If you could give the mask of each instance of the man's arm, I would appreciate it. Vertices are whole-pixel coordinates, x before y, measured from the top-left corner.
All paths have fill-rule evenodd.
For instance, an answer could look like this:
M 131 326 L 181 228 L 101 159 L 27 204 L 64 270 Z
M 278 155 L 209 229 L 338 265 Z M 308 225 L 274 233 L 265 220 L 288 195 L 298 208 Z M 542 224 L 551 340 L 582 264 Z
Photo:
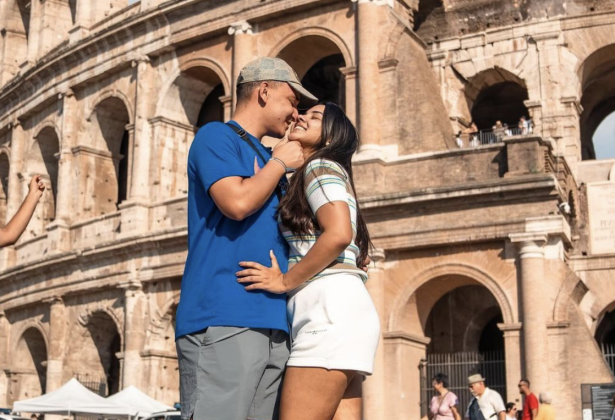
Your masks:
M 278 184 L 280 179 L 286 172 L 286 167 L 298 167 L 302 165 L 304 160 L 303 153 L 300 143 L 284 139 L 273 149 L 273 157 L 281 160 L 283 164 L 277 161 L 270 161 L 252 177 L 244 178 L 235 176 L 223 178 L 216 182 L 210 187 L 209 192 L 220 211 L 228 218 L 239 221 L 244 219 L 259 210 L 264 204 L 273 192 Z
M 8 222 L 4 228 L 0 229 L 0 248 L 14 244 L 24 232 L 35 210 L 39 200 L 42 195 L 45 188 L 40 175 L 36 175 L 30 181 L 28 194 L 17 212 L 12 219 Z

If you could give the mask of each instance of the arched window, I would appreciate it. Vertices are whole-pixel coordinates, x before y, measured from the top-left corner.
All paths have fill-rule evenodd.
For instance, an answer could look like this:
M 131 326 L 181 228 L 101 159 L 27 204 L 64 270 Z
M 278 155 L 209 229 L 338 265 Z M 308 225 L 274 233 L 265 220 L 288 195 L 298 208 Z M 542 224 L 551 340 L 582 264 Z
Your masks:
M 487 129 L 491 129 L 498 121 L 511 127 L 518 127 L 521 117 L 528 118 L 528 111 L 524 103 L 528 98 L 528 94 L 527 89 L 514 82 L 501 82 L 481 90 L 473 105 L 471 113 L 473 121 L 480 130 Z

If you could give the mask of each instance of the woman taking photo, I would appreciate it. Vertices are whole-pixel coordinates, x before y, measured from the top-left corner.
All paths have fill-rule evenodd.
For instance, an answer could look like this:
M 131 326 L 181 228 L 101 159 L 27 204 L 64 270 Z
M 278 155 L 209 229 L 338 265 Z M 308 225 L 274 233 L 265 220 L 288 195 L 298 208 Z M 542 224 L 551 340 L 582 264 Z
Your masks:
M 458 397 L 453 393 L 448 390 L 448 378 L 446 374 L 438 373 L 432 378 L 432 385 L 437 394 L 431 400 L 428 413 L 428 418 L 431 420 L 461 420 L 461 417 L 457 409 L 458 403 Z
M 291 329 L 292 346 L 283 385 L 279 416 L 283 420 L 357 420 L 361 419 L 362 380 L 372 372 L 378 342 L 380 325 L 377 313 L 364 284 L 368 275 L 360 268 L 368 261 L 369 235 L 357 203 L 352 174 L 351 159 L 359 144 L 356 129 L 337 104 L 327 103 L 314 106 L 304 115 L 299 116 L 299 120 L 289 135 L 289 140 L 301 142 L 306 160 L 291 179 L 287 193 L 280 203 L 278 211 L 280 228 L 290 248 L 289 269 L 285 275 L 280 272 L 274 256 L 271 252 L 272 268 L 252 262 L 239 263 L 245 269 L 238 273 L 238 281 L 247 284 L 246 290 L 266 290 L 272 293 L 288 293 L 287 312 Z

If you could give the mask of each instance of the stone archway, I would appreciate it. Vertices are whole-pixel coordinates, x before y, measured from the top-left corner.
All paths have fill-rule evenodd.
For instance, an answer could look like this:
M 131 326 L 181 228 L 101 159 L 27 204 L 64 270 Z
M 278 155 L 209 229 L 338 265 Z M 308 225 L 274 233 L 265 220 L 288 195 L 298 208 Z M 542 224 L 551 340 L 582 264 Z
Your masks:
M 529 98 L 527 86 L 524 80 L 501 68 L 496 67 L 479 73 L 470 79 L 464 89 L 466 102 L 469 109 L 472 121 L 476 124 L 479 130 L 490 130 L 498 120 L 512 127 L 516 127 L 521 117 L 529 118 L 529 112 L 524 103 Z
M 79 346 L 78 348 L 74 347 L 68 349 L 66 362 L 67 370 L 71 370 L 73 375 L 89 389 L 103 396 L 107 396 L 119 391 L 121 384 L 121 361 L 122 341 L 118 324 L 107 312 L 100 310 L 88 313 L 86 318 L 81 319 L 79 326 L 70 331 L 69 346 Z
M 579 75 L 581 82 L 581 104 L 584 110 L 580 118 L 582 159 L 596 159 L 596 153 L 593 140 L 595 131 L 604 119 L 615 112 L 615 43 L 601 48 L 588 56 L 579 69 Z
M 440 306 L 446 306 L 446 301 L 452 298 L 459 301 L 459 296 L 455 298 L 456 291 L 467 289 L 476 294 L 466 305 L 475 302 L 478 306 L 472 310 L 472 316 L 468 323 L 457 336 L 458 340 L 451 349 L 454 354 L 472 348 L 479 350 L 481 338 L 486 330 L 493 332 L 490 328 L 494 325 L 499 329 L 495 317 L 500 316 L 504 324 L 514 324 L 515 319 L 509 298 L 498 282 L 485 272 L 473 266 L 463 263 L 448 263 L 433 266 L 413 276 L 398 295 L 392 306 L 384 336 L 385 353 L 387 354 L 387 374 L 392 382 L 397 385 L 407 401 L 390 401 L 394 404 L 400 404 L 399 410 L 406 412 L 412 418 L 419 418 L 425 414 L 425 405 L 421 411 L 419 388 L 422 381 L 424 390 L 428 386 L 426 377 L 429 373 L 425 366 L 429 347 L 436 345 L 435 329 L 431 327 L 430 314 Z M 466 362 L 472 364 L 471 368 L 480 367 L 481 360 L 468 358 Z M 423 395 L 423 401 L 427 396 L 427 390 Z M 478 350 L 475 355 L 480 356 Z M 467 385 L 463 384 L 464 391 Z
M 42 180 L 46 187 L 42 197 L 32 220 L 29 225 L 27 235 L 31 237 L 42 235 L 46 226 L 55 219 L 56 215 L 57 186 L 59 169 L 58 165 L 59 147 L 59 137 L 54 127 L 50 126 L 46 126 L 40 130 L 34 139 L 27 155 L 26 162 L 25 178 L 23 181 L 24 193 L 27 193 L 27 186 L 34 175 L 41 175 Z
M 11 368 L 11 383 L 9 393 L 9 401 L 16 401 L 24 399 L 33 398 L 44 394 L 46 390 L 46 375 L 47 347 L 45 339 L 40 330 L 36 327 L 29 327 L 21 335 L 13 352 Z
M 283 47 L 277 55 L 295 69 L 304 86 L 317 97 L 321 100 L 336 103 L 345 109 L 346 101 L 346 87 L 345 78 L 340 70 L 348 66 L 343 52 L 335 42 L 325 36 L 312 34 L 299 37 Z

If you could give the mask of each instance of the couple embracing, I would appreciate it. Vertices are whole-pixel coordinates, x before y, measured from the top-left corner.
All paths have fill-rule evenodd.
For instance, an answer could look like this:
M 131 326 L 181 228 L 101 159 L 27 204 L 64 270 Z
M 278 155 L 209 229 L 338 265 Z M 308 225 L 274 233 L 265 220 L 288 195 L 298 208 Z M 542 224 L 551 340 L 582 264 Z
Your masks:
M 281 59 L 259 58 L 242 69 L 237 81 L 237 106 L 231 122 L 206 124 L 196 135 L 188 157 L 188 253 L 177 314 L 176 341 L 179 362 L 182 420 L 303 420 L 361 420 L 361 388 L 364 377 L 372 373 L 379 334 L 379 318 L 366 288 L 369 235 L 356 200 L 350 159 L 359 146 L 356 129 L 339 107 L 331 103 L 320 104 L 301 84 L 292 68 Z M 260 141 L 265 135 L 283 139 L 272 149 L 264 147 Z M 312 106 L 304 115 L 298 115 L 299 104 Z M 295 171 L 289 182 L 285 174 Z

